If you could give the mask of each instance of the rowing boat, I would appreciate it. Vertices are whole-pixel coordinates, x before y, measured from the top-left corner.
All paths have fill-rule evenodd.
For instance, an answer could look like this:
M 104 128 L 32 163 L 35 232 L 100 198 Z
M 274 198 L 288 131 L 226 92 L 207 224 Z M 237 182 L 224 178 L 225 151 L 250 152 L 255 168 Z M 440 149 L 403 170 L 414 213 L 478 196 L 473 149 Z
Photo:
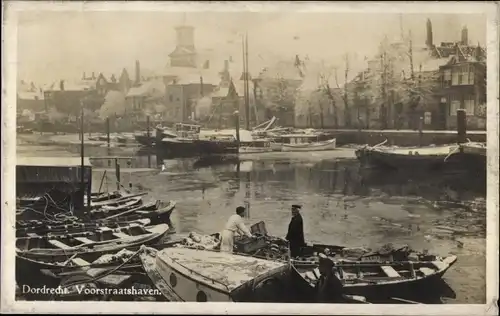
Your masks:
M 336 149 L 336 138 L 325 141 L 314 142 L 306 143 L 291 144 L 283 143 L 281 146 L 281 151 L 288 152 L 298 152 L 321 151 L 332 150 Z
M 130 225 L 113 229 L 108 227 L 99 227 L 95 231 L 70 233 L 65 235 L 20 237 L 16 239 L 16 254 L 27 258 L 45 261 L 65 261 L 72 257 L 80 255 L 83 259 L 90 260 L 94 260 L 103 254 L 118 251 L 126 248 L 130 250 L 138 247 L 143 244 L 148 244 L 155 243 L 165 235 L 170 227 L 166 224 L 148 226 L 132 223 Z
M 336 261 L 335 268 L 343 284 L 344 293 L 352 295 L 359 295 L 369 298 L 387 298 L 406 295 L 413 296 L 418 296 L 418 293 L 426 289 L 432 289 L 435 282 L 441 280 L 446 271 L 457 261 L 457 257 L 452 255 L 445 257 L 436 257 L 430 261 L 392 261 L 388 262 L 374 261 L 370 262 L 360 261 Z M 309 267 L 296 267 L 306 282 L 310 284 L 310 291 L 314 291 L 314 288 L 320 276 L 319 268 L 311 266 Z
M 114 221 L 108 221 L 72 222 L 65 224 L 58 224 L 42 223 L 16 228 L 16 237 L 25 237 L 45 235 L 47 234 L 56 235 L 78 232 L 85 232 L 97 229 L 101 227 L 108 227 L 113 228 L 126 227 L 132 223 L 136 223 L 144 225 L 149 225 L 152 220 L 145 218 L 129 221 L 122 221 L 118 220 Z

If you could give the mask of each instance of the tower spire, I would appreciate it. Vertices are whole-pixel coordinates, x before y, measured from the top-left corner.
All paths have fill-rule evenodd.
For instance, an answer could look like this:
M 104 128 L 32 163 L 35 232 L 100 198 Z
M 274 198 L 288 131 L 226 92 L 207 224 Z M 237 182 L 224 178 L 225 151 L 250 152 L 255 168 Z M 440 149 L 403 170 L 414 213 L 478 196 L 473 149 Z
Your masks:
M 405 38 L 404 33 L 403 22 L 403 18 L 402 14 L 399 14 L 399 18 L 400 30 L 401 40 L 404 41 L 404 36 Z

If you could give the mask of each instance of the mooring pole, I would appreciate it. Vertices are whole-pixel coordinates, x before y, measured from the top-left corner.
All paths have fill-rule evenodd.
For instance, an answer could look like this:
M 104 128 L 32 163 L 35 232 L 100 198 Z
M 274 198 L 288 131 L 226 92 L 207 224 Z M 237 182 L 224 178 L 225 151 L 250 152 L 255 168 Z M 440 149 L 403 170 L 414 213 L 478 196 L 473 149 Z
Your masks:
M 419 138 L 419 147 L 422 147 L 423 141 L 423 131 L 424 119 L 421 115 L 419 118 L 418 126 Z
M 115 158 L 115 174 L 117 183 L 117 191 L 120 191 L 121 178 L 120 175 L 120 165 L 118 161 L 118 158 Z
M 466 117 L 466 113 L 465 109 L 458 109 L 456 113 L 457 119 L 457 141 L 460 145 L 460 143 L 465 143 L 466 141 L 467 127 Z
M 110 117 L 106 118 L 106 128 L 107 144 L 107 155 L 110 156 L 110 120 L 109 118 Z M 111 162 L 108 158 L 108 167 L 110 167 L 111 166 Z
M 81 100 L 81 116 L 80 137 L 81 141 L 80 152 L 81 164 L 80 168 L 81 194 L 81 200 L 83 211 L 84 213 L 85 203 L 84 199 L 85 187 L 85 171 L 84 150 L 84 112 L 83 103 Z M 91 192 L 88 192 L 88 196 L 87 200 L 88 202 L 87 206 L 90 210 L 90 198 Z
M 240 122 L 239 111 L 235 111 L 234 113 L 235 119 L 235 123 L 236 137 L 238 150 L 239 150 L 240 142 Z

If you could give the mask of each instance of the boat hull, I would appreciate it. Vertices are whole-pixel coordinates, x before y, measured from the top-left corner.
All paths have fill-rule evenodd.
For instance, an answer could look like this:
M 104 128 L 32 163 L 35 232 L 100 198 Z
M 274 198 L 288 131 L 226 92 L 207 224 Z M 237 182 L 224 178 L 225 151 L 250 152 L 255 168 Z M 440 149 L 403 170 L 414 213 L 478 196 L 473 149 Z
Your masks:
M 212 251 L 181 249 L 171 249 L 164 253 L 157 251 L 152 251 L 144 247 L 150 254 L 141 254 L 141 259 L 144 267 L 151 279 L 168 300 L 175 301 L 210 302 L 293 302 L 300 298 L 300 294 L 304 289 L 296 286 L 305 284 L 297 271 L 290 265 L 280 262 L 274 262 Z
M 355 153 L 357 157 L 361 162 L 384 168 L 391 169 L 421 170 L 424 169 L 434 169 L 444 167 L 450 154 L 451 153 L 444 153 L 431 155 L 399 154 L 393 153 L 389 150 L 367 149 L 358 149 Z M 408 151 L 414 152 L 418 152 L 419 148 L 409 148 Z
M 302 152 L 319 151 L 323 151 L 332 150 L 336 149 L 336 139 L 331 139 L 331 140 L 320 142 L 316 142 L 308 144 L 282 144 L 281 146 L 281 150 L 285 152 Z
M 16 248 L 16 254 L 25 258 L 47 262 L 63 262 L 73 256 L 78 256 L 87 261 L 94 261 L 104 254 L 109 253 L 117 252 L 123 249 L 133 250 L 138 248 L 142 245 L 149 245 L 158 242 L 167 232 L 169 228 L 168 225 L 158 225 L 150 227 L 150 233 L 143 236 L 134 236 L 122 239 L 97 242 L 93 244 L 71 247 L 66 249 L 50 248 L 40 248 L 29 250 L 25 250 Z
M 410 298 L 421 297 L 427 295 L 432 295 L 433 290 L 439 290 L 439 283 L 443 282 L 442 278 L 448 269 L 452 267 L 457 260 L 455 256 L 450 256 L 440 261 L 441 265 L 437 270 L 430 274 L 424 276 L 404 278 L 400 277 L 372 279 L 365 280 L 363 279 L 358 279 L 358 283 L 354 283 L 347 281 L 343 288 L 343 294 L 363 296 L 369 299 L 385 299 L 393 297 L 403 297 Z M 363 263 L 356 263 L 353 265 L 358 265 L 362 271 L 363 267 Z M 314 284 L 311 283 L 310 290 L 314 290 Z M 380 267 L 384 263 L 378 263 Z
M 179 140 L 173 139 L 173 141 L 163 140 L 156 145 L 162 157 L 167 158 L 199 157 L 215 155 L 232 154 L 238 154 L 238 146 L 236 142 L 230 141 L 199 140 L 195 139 L 191 139 L 179 141 Z

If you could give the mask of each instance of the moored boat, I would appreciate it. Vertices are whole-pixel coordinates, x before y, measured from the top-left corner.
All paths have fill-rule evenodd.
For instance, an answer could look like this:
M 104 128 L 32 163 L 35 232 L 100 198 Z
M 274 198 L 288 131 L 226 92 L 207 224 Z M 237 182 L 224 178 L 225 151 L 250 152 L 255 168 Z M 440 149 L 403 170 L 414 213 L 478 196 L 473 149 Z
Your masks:
M 440 281 L 447 270 L 457 261 L 457 256 L 440 257 L 436 256 L 430 261 L 394 261 L 388 262 L 374 261 L 370 262 L 358 261 L 340 261 L 335 263 L 335 268 L 344 285 L 344 293 L 352 295 L 359 295 L 369 298 L 385 298 L 405 296 L 418 296 L 418 292 L 428 290 L 433 288 L 433 283 Z M 318 268 L 310 266 L 310 268 L 302 267 L 297 268 L 302 276 L 311 286 L 310 291 L 314 291 L 314 287 L 320 275 Z
M 169 228 L 168 224 L 162 224 L 149 226 L 145 226 L 135 223 L 133 223 L 127 226 L 114 229 L 107 227 L 102 227 L 90 232 L 79 232 L 53 236 L 48 235 L 44 236 L 22 237 L 16 238 L 16 254 L 24 257 L 33 259 L 58 260 L 62 261 L 75 256 L 80 255 L 88 260 L 93 260 L 105 253 L 116 252 L 122 249 L 131 249 L 136 248 L 143 244 L 148 244 L 155 243 L 166 234 Z
M 370 147 L 366 146 L 360 149 L 356 150 L 355 154 L 360 162 L 367 163 L 390 169 L 423 170 L 429 170 L 444 167 L 450 157 L 455 153 L 458 148 L 456 145 L 450 145 L 446 146 L 409 147 L 390 148 L 384 147 Z
M 140 256 L 145 270 L 153 282 L 169 301 L 204 302 L 284 302 L 291 301 L 295 294 L 290 292 L 301 290 L 293 286 L 295 278 L 299 277 L 296 270 L 288 263 L 258 259 L 251 257 L 211 251 L 177 248 L 169 248 L 159 251 L 149 248 L 144 248 L 145 250 Z
M 331 138 L 325 139 L 326 136 L 322 134 L 312 133 L 294 133 L 292 134 L 285 134 L 275 137 L 271 146 L 274 151 L 285 151 L 289 152 L 306 151 L 319 151 L 332 150 L 336 149 L 336 138 Z
M 325 141 L 306 143 L 301 144 L 299 143 L 282 144 L 281 150 L 287 152 L 298 152 L 321 151 L 332 150 L 336 149 L 336 138 Z
M 52 235 L 63 235 L 68 233 L 81 232 L 86 232 L 97 229 L 101 227 L 117 228 L 121 227 L 125 227 L 133 223 L 137 223 L 143 225 L 147 225 L 151 223 L 151 219 L 145 218 L 129 221 L 122 221 L 118 220 L 114 221 L 102 221 L 80 222 L 74 222 L 63 224 L 39 223 L 16 228 L 16 237 L 40 236 L 49 234 Z

